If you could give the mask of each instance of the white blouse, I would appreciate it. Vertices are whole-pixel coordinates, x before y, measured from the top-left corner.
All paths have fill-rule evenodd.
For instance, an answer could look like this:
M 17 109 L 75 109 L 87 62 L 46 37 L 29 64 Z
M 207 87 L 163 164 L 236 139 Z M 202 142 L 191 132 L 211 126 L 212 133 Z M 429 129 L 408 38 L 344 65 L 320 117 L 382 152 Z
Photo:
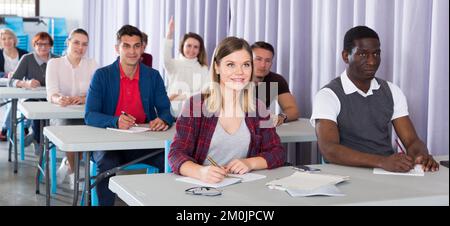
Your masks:
M 3 51 L 3 55 L 5 60 L 4 66 L 5 74 L 7 74 L 11 72 L 14 72 L 18 64 L 19 60 L 19 56 L 18 54 L 16 58 L 11 58 L 8 56 L 7 55 L 5 51 Z
M 51 97 L 55 94 L 66 96 L 85 96 L 89 87 L 92 78 L 94 73 L 98 67 L 98 65 L 94 59 L 82 58 L 78 66 L 74 68 L 66 56 L 59 58 L 54 58 L 50 60 L 47 64 L 46 73 L 46 80 L 47 100 L 51 103 Z
M 178 59 L 172 59 L 171 53 L 173 46 L 173 39 L 166 39 L 164 49 L 164 67 L 169 80 L 167 89 L 168 97 L 172 94 L 185 94 L 187 99 L 192 95 L 201 91 L 203 87 L 209 86 L 210 78 L 209 71 L 207 66 L 203 66 L 198 62 L 197 58 L 193 59 L 189 59 L 185 58 L 181 53 Z

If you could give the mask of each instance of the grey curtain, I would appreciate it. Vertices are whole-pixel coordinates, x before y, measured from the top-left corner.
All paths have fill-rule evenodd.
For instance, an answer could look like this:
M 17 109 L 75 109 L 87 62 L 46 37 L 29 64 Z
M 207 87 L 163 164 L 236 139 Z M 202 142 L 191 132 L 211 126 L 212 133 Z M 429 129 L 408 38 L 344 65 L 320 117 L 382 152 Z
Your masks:
M 275 61 L 272 70 L 282 74 L 287 80 L 300 108 L 302 117 L 309 117 L 311 113 L 312 99 L 317 91 L 344 70 L 345 66 L 341 59 L 343 36 L 348 29 L 357 25 L 366 25 L 376 30 L 380 36 L 382 48 L 382 63 L 376 76 L 396 83 L 404 92 L 408 100 L 410 116 L 421 139 L 426 143 L 432 154 L 438 155 L 449 154 L 449 64 L 449 0 L 273 0 L 127 0 L 116 1 L 100 0 L 92 1 L 84 0 L 85 7 L 84 24 L 91 36 L 90 54 L 102 65 L 110 64 L 116 57 L 114 49 L 116 31 L 124 24 L 133 24 L 149 34 L 149 44 L 147 51 L 154 55 L 154 67 L 163 73 L 161 59 L 162 53 L 162 41 L 165 36 L 169 15 L 174 15 L 176 24 L 175 43 L 179 42 L 180 36 L 186 32 L 193 31 L 203 36 L 210 57 L 216 44 L 223 38 L 230 35 L 242 37 L 251 42 L 262 40 L 272 43 L 276 50 Z

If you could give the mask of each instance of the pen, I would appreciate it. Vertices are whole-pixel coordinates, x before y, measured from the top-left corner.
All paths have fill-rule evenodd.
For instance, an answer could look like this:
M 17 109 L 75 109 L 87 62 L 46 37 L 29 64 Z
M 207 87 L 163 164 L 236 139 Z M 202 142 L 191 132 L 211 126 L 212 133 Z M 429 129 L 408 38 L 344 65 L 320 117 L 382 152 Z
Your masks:
M 396 138 L 395 140 L 397 145 L 399 148 L 402 154 L 406 154 L 405 150 L 402 148 L 402 146 L 399 141 L 399 138 Z
M 299 165 L 295 166 L 292 166 L 293 169 L 298 171 L 305 172 L 320 172 L 321 170 L 317 168 L 314 168 L 303 165 Z
M 121 111 L 121 114 L 126 116 L 129 117 L 131 116 L 126 113 L 127 112 Z M 134 123 L 135 128 L 136 127 L 139 127 L 138 124 Z
M 223 169 L 224 168 L 215 162 L 215 161 L 212 157 L 208 156 L 207 155 L 207 159 L 210 161 L 212 165 Z M 234 176 L 231 176 L 227 174 L 226 177 L 241 179 L 242 181 L 242 178 Z

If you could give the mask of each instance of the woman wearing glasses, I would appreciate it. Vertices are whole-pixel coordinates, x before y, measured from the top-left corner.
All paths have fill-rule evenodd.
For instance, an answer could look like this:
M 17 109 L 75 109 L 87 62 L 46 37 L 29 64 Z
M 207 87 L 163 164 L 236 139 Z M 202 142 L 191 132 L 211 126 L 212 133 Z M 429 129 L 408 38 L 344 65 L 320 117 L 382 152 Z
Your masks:
M 35 88 L 45 86 L 45 75 L 48 61 L 59 56 L 49 53 L 53 45 L 53 39 L 47 32 L 39 32 L 33 37 L 32 41 L 34 52 L 24 55 L 19 62 L 17 68 L 8 84 L 13 87 L 26 88 Z M 33 133 L 28 135 L 25 139 L 25 147 L 32 143 L 35 143 L 35 154 L 40 154 L 39 141 L 40 143 L 40 125 L 39 120 L 32 120 L 32 125 Z M 43 101 L 41 100 L 28 100 L 31 101 Z
M 255 102 L 254 93 L 252 52 L 251 48 L 245 40 L 234 37 L 228 37 L 221 42 L 216 49 L 212 62 L 211 74 L 212 84 L 205 94 L 193 96 L 185 104 L 176 125 L 176 132 L 169 155 L 169 163 L 175 173 L 199 179 L 208 183 L 216 183 L 222 181 L 228 173 L 243 174 L 253 170 L 279 167 L 284 163 L 285 153 L 274 128 L 270 122 L 270 114 L 266 111 L 263 103 Z
M 16 70 L 14 73 L 10 82 L 10 86 L 22 88 L 36 88 L 41 86 L 45 86 L 45 73 L 48 61 L 52 58 L 58 57 L 59 56 L 49 53 L 53 45 L 53 40 L 49 34 L 45 32 L 39 32 L 34 36 L 32 40 L 34 51 L 35 52 L 24 55 L 20 61 Z
M 88 48 L 89 40 L 88 33 L 84 30 L 79 28 L 71 31 L 66 42 L 67 46 L 66 54 L 60 58 L 52 59 L 48 62 L 45 79 L 46 80 L 47 100 L 52 103 L 57 104 L 63 107 L 70 105 L 81 105 L 85 104 L 86 95 L 92 76 L 98 66 L 95 60 L 84 57 Z M 74 161 L 75 153 L 71 152 L 66 152 L 66 158 L 64 158 L 57 172 L 57 184 L 61 184 L 68 174 L 70 181 L 70 188 L 74 189 L 73 177 Z M 84 125 L 84 119 L 69 119 L 67 120 L 55 120 L 57 125 Z

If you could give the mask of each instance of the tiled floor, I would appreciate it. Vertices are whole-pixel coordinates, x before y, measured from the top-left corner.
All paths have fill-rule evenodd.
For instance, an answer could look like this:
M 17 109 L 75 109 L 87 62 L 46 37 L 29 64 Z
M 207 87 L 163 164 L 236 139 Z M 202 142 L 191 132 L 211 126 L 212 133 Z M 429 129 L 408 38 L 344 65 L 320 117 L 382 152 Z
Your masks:
M 0 206 L 38 206 L 45 205 L 45 184 L 40 185 L 41 194 L 36 194 L 35 189 L 35 179 L 37 158 L 34 154 L 33 144 L 25 149 L 25 160 L 23 161 L 19 160 L 18 174 L 14 174 L 13 169 L 13 162 L 8 162 L 8 147 L 7 142 L 0 142 Z M 59 206 L 72 204 L 72 193 L 67 182 L 59 187 L 58 186 L 57 194 L 52 196 L 51 205 L 55 205 Z M 0 124 L 3 124 L 3 118 L 5 107 L 0 107 Z M 62 157 L 63 153 L 58 153 L 58 157 Z
M 8 147 L 7 142 L 0 142 L 0 206 L 45 206 L 45 184 L 41 183 L 40 186 L 40 194 L 36 194 L 35 183 L 35 178 L 38 158 L 34 154 L 33 144 L 25 149 L 25 160 L 21 161 L 19 158 L 18 173 L 14 175 L 13 166 L 13 162 L 8 162 Z M 73 191 L 69 189 L 69 184 L 67 180 L 62 185 L 57 187 L 57 194 L 51 196 L 51 206 L 67 206 L 72 205 Z M 0 127 L 3 123 L 3 118 L 5 107 L 0 107 Z M 118 198 L 116 198 L 115 206 L 122 206 L 126 205 L 123 201 Z M 60 162 L 65 153 L 57 152 L 58 161 L 57 166 L 59 167 Z M 143 173 L 144 172 L 137 172 L 124 172 L 118 174 Z M 80 175 L 84 175 L 84 170 L 81 169 Z M 80 193 L 79 201 L 81 197 L 81 191 Z M 0 103 L 4 100 L 0 99 Z M 14 156 L 12 156 L 13 161 Z
M 41 194 L 36 194 L 35 189 L 35 179 L 37 159 L 34 155 L 34 151 L 32 147 L 28 147 L 26 150 L 25 161 L 19 161 L 18 173 L 14 175 L 13 168 L 13 162 L 8 162 L 8 147 L 6 142 L 0 142 L 0 205 L 5 206 L 11 205 L 15 206 L 17 205 L 34 206 L 45 205 L 45 198 L 44 194 L 45 190 L 45 184 L 41 184 L 40 187 Z M 68 188 L 68 184 L 67 183 L 59 187 L 56 195 L 52 196 L 51 205 L 71 205 L 72 201 L 72 192 Z

